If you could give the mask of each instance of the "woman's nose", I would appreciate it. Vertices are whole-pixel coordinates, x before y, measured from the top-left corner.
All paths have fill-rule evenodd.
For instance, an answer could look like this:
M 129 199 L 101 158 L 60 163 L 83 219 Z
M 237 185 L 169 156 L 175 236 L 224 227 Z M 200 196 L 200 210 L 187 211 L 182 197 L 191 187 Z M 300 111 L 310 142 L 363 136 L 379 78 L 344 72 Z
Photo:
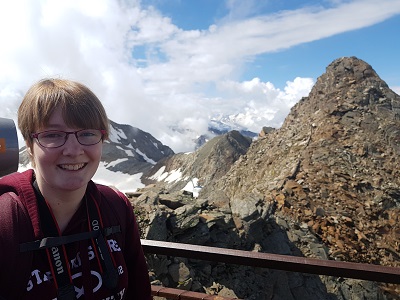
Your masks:
M 82 146 L 77 139 L 76 135 L 74 134 L 68 134 L 66 138 L 66 141 L 63 147 L 64 147 L 63 152 L 64 155 L 77 155 L 82 153 L 83 152 L 83 148 Z

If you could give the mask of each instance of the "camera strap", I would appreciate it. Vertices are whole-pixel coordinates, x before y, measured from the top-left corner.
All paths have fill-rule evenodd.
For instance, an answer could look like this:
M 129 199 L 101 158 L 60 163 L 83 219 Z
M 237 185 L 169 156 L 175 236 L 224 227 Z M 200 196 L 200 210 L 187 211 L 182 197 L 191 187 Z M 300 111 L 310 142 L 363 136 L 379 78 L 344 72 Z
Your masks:
M 86 202 L 86 206 L 88 217 L 89 227 L 92 232 L 99 232 L 98 236 L 91 239 L 94 251 L 98 252 L 96 256 L 100 264 L 100 269 L 102 276 L 103 282 L 107 288 L 112 289 L 116 288 L 118 281 L 118 273 L 115 262 L 114 258 L 111 254 L 111 250 L 102 233 L 103 228 L 103 224 L 100 213 L 100 210 L 96 201 L 91 197 L 94 197 L 90 194 L 91 198 L 88 202 L 87 197 L 85 197 Z M 110 228 L 106 229 L 106 234 L 116 229 Z
M 97 259 L 104 285 L 109 289 L 116 289 L 118 282 L 118 273 L 114 259 L 109 246 L 104 237 L 114 233 L 121 232 L 120 226 L 114 226 L 103 229 L 103 223 L 101 217 L 100 210 L 93 196 L 89 199 L 85 196 L 84 198 L 86 206 L 89 231 L 67 236 L 62 236 L 57 224 L 56 220 L 39 189 L 36 180 L 33 184 L 37 199 L 40 218 L 42 223 L 41 228 L 45 237 L 41 240 L 25 243 L 20 245 L 20 251 L 22 252 L 45 249 L 57 291 L 57 300 L 75 300 L 76 296 L 65 246 L 65 244 L 90 239 L 95 256 Z

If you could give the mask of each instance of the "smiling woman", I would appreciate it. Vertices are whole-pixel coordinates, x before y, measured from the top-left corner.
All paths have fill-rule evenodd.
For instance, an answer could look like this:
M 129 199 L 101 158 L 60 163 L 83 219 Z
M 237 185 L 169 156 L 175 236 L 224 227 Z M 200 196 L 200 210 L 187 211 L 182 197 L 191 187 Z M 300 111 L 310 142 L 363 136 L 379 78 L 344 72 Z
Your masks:
M 59 79 L 45 79 L 32 86 L 25 95 L 18 112 L 18 124 L 27 146 L 34 170 L 11 174 L 0 179 L 0 274 L 0 299 L 54 299 L 67 300 L 79 298 L 83 295 L 91 299 L 151 299 L 150 284 L 135 217 L 129 201 L 122 193 L 94 183 L 92 179 L 99 166 L 103 142 L 109 135 L 108 117 L 99 99 L 85 86 L 77 82 Z
M 48 1 L 15 0 L 0 2 L 0 34 L 2 41 L 0 49 L 0 116 L 15 119 L 16 108 L 20 101 L 20 90 L 26 90 L 32 76 L 50 75 L 79 78 L 90 84 L 93 90 L 101 92 L 110 118 L 126 124 L 140 127 L 177 152 L 194 151 L 196 137 L 209 134 L 210 119 L 223 120 L 245 113 L 255 126 L 243 129 L 258 132 L 264 126 L 275 127 L 281 125 L 291 108 L 285 100 L 289 96 L 296 102 L 306 95 L 304 85 L 295 85 L 299 90 L 286 93 L 286 89 L 293 89 L 286 82 L 294 82 L 295 78 L 315 81 L 329 63 L 338 57 L 356 56 L 370 63 L 391 88 L 399 92 L 398 28 L 400 28 L 400 1 L 390 0 L 371 1 L 351 0 L 332 1 L 294 0 L 271 1 L 241 0 L 159 0 L 125 1 L 99 0 L 72 1 L 68 0 Z M 266 92 L 237 94 L 237 87 L 256 78 L 260 79 L 259 89 Z M 244 125 L 238 119 L 232 119 L 230 130 Z

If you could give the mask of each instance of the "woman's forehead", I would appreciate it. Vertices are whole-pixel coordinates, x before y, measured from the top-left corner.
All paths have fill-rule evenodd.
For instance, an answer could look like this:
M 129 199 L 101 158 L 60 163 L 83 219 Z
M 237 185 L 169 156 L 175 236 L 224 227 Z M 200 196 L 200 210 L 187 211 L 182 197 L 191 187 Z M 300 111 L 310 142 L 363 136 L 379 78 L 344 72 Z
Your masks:
M 51 113 L 48 118 L 44 120 L 40 127 L 44 127 L 39 129 L 47 128 L 63 130 L 67 129 L 77 129 L 81 127 L 82 126 L 78 126 L 78 124 L 73 124 L 76 122 L 73 122 L 75 118 L 68 118 L 68 112 L 64 113 L 60 107 L 56 107 Z

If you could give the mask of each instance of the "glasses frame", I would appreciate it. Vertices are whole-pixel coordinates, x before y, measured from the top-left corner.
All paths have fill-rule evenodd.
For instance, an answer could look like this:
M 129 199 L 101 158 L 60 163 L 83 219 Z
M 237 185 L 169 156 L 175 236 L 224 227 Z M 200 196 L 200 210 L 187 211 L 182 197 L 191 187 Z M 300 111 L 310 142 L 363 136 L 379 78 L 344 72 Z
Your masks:
M 105 133 L 106 135 L 106 130 L 100 129 L 79 129 L 81 130 L 73 131 L 53 130 L 48 130 L 35 133 L 31 133 L 31 138 L 36 140 L 42 147 L 47 148 L 58 148 L 64 146 L 70 134 L 76 135 L 75 136 L 79 144 L 83 146 L 90 146 L 98 144 L 99 142 L 103 140 Z M 41 144 L 39 137 L 39 135 L 47 132 L 61 132 L 66 134 L 65 137 L 64 141 L 61 145 L 54 147 L 44 146 L 46 145 Z M 102 135 L 98 142 L 91 144 L 83 144 L 80 142 L 77 134 L 82 131 L 86 131 L 84 130 L 96 130 L 100 131 L 101 135 Z

